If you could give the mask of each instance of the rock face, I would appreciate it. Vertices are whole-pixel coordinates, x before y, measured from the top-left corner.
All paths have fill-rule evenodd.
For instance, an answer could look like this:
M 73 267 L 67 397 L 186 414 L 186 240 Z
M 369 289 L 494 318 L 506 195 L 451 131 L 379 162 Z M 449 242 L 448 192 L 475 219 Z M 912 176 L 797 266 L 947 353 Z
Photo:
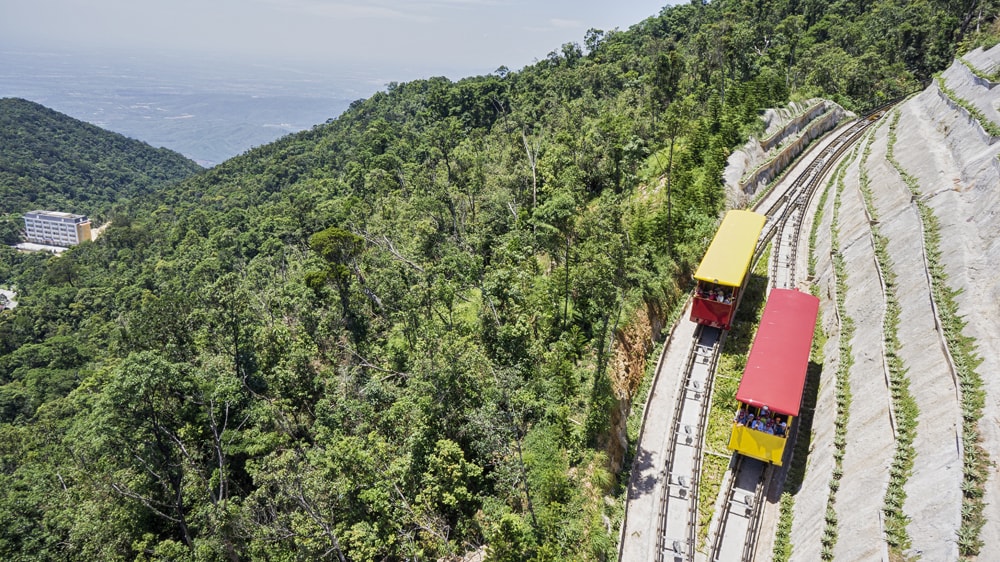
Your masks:
M 610 470 L 616 473 L 621 470 L 628 445 L 627 434 L 627 422 L 635 395 L 646 371 L 646 360 L 652 348 L 655 335 L 651 323 L 651 318 L 655 321 L 658 317 L 651 317 L 652 311 L 647 309 L 634 311 L 629 324 L 616 330 L 614 334 L 614 343 L 609 368 L 609 375 L 617 402 L 611 413 L 611 428 L 605 442 L 600 443 L 601 448 L 608 453 Z
M 962 398 L 935 314 L 923 232 L 925 227 L 916 200 L 924 202 L 938 223 L 942 264 L 965 322 L 964 335 L 973 338 L 982 364 L 975 370 L 984 381 L 985 405 L 979 425 L 983 448 L 1000 463 L 1000 272 L 1000 143 L 989 133 L 990 123 L 1000 128 L 1000 88 L 970 70 L 985 74 L 1000 66 L 1000 45 L 988 51 L 975 50 L 943 72 L 944 90 L 936 83 L 905 102 L 869 130 L 859 150 L 848 156 L 838 202 L 836 185 L 832 185 L 818 217 L 815 279 L 823 300 L 822 325 L 828 336 L 806 476 L 796 495 L 792 534 L 793 560 L 821 559 L 823 530 L 829 523 L 828 502 L 833 461 L 833 419 L 837 414 L 835 390 L 842 321 L 836 310 L 837 287 L 830 251 L 834 235 L 845 264 L 846 286 L 841 297 L 856 329 L 850 343 L 852 362 L 847 374 L 851 393 L 841 479 L 832 504 L 838 536 L 832 552 L 836 560 L 878 560 L 886 550 L 883 511 L 897 439 L 885 364 L 889 361 L 883 343 L 887 293 L 896 296 L 900 318 L 896 331 L 903 368 L 917 409 L 913 468 L 904 488 L 906 496 L 903 506 L 911 548 L 904 553 L 928 560 L 958 560 L 958 537 L 962 522 Z M 985 524 L 980 535 L 984 555 L 1000 543 L 1000 483 L 995 463 L 986 486 Z M 875 231 L 883 238 L 887 263 L 876 262 Z M 887 271 L 895 275 L 896 283 L 888 286 L 884 280 Z M 916 179 L 916 198 L 904 177 Z
M 740 149 L 734 151 L 729 157 L 724 174 L 724 180 L 732 207 L 744 207 L 756 190 L 770 182 L 809 147 L 811 142 L 834 128 L 844 118 L 852 115 L 834 102 L 818 99 L 813 99 L 802 102 L 793 102 L 784 108 L 766 110 L 762 116 L 765 128 L 761 139 L 752 138 Z

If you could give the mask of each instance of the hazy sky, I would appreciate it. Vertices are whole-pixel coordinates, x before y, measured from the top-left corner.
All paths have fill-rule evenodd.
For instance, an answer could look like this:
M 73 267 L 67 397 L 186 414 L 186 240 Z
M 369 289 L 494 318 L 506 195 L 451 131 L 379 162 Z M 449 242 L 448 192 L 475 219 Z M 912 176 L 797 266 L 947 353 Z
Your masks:
M 346 62 L 462 70 L 472 74 L 488 73 L 503 65 L 515 71 L 571 41 L 582 44 L 587 29 L 624 29 L 660 11 L 663 6 L 685 0 L 0 0 L 0 47 L 19 49 L 85 50 L 100 49 L 171 52 L 179 51 L 216 57 L 263 57 L 303 61 Z

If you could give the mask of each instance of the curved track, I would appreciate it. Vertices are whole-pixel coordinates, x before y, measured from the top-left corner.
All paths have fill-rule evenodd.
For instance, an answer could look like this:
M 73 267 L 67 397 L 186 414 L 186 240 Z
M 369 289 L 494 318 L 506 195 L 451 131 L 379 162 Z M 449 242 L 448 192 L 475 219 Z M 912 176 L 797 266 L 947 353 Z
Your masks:
M 716 364 L 726 332 L 710 328 L 697 328 L 691 341 L 680 390 L 676 395 L 664 466 L 660 473 L 661 489 L 658 505 L 654 555 L 647 556 L 646 560 L 681 562 L 697 560 L 698 488 L 705 433 Z M 794 287 L 798 245 L 805 211 L 815 191 L 840 157 L 887 109 L 881 109 L 860 118 L 815 156 L 807 169 L 794 180 L 766 211 L 767 220 L 752 263 L 756 263 L 771 240 L 776 240 L 772 256 L 771 287 Z M 762 462 L 735 456 L 722 488 L 726 490 L 720 511 L 713 519 L 709 561 L 753 560 L 766 490 L 770 483 L 772 470 Z M 624 544 L 627 537 L 623 535 L 618 558 L 623 560 Z M 640 441 L 647 438 L 644 425 Z
M 886 110 L 876 113 L 860 118 L 815 156 L 809 165 L 767 211 L 768 222 L 757 249 L 757 258 L 763 252 L 769 242 L 773 240 L 769 284 L 773 288 L 796 288 L 797 252 L 805 213 L 811 199 L 825 178 L 842 156 Z M 754 460 L 735 455 L 723 486 L 727 492 L 723 503 L 713 519 L 713 537 L 709 559 L 713 562 L 750 561 L 754 560 L 764 504 L 764 497 L 775 471 L 773 466 Z M 794 446 L 794 431 L 786 446 Z M 734 510 L 733 505 L 739 505 L 741 498 L 745 507 Z

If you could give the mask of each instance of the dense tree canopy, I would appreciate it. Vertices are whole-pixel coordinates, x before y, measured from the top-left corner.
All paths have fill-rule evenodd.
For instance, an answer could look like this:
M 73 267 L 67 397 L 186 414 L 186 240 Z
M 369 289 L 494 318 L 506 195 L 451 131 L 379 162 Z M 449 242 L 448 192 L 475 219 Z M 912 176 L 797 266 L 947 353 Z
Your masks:
M 149 145 L 74 119 L 30 101 L 14 98 L 1 98 L 0 103 L 0 243 L 16 243 L 23 213 L 38 209 L 44 209 L 85 214 L 103 222 L 115 204 L 124 202 L 138 195 L 153 193 L 167 184 L 187 177 L 202 169 L 196 163 L 170 150 L 153 148 Z
M 671 7 L 625 31 L 590 31 L 583 47 L 569 43 L 528 68 L 459 80 L 433 78 L 398 84 L 356 103 L 340 118 L 247 153 L 112 211 L 113 224 L 97 242 L 76 247 L 56 258 L 0 250 L 0 282 L 17 283 L 20 306 L 0 315 L 0 557 L 7 559 L 275 559 L 388 560 L 445 558 L 483 547 L 494 560 L 614 559 L 623 488 L 612 418 L 623 391 L 611 384 L 609 354 L 616 332 L 642 314 L 661 314 L 676 303 L 726 201 L 720 178 L 728 152 L 758 126 L 758 111 L 797 98 L 824 94 L 860 110 L 911 91 L 993 23 L 996 2 L 717 1 Z M 32 144 L 28 159 L 44 159 L 46 145 Z M 59 187 L 76 185 L 62 175 L 43 176 Z M 123 163 L 104 165 L 124 174 Z

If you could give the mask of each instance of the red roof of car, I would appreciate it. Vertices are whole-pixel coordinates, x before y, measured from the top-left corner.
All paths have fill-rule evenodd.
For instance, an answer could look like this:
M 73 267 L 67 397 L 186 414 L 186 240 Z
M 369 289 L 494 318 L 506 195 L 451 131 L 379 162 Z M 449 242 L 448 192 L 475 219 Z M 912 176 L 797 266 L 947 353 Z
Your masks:
M 807 293 L 788 289 L 771 289 L 736 397 L 738 401 L 759 407 L 767 406 L 772 412 L 794 416 L 798 415 L 818 311 L 819 299 Z

